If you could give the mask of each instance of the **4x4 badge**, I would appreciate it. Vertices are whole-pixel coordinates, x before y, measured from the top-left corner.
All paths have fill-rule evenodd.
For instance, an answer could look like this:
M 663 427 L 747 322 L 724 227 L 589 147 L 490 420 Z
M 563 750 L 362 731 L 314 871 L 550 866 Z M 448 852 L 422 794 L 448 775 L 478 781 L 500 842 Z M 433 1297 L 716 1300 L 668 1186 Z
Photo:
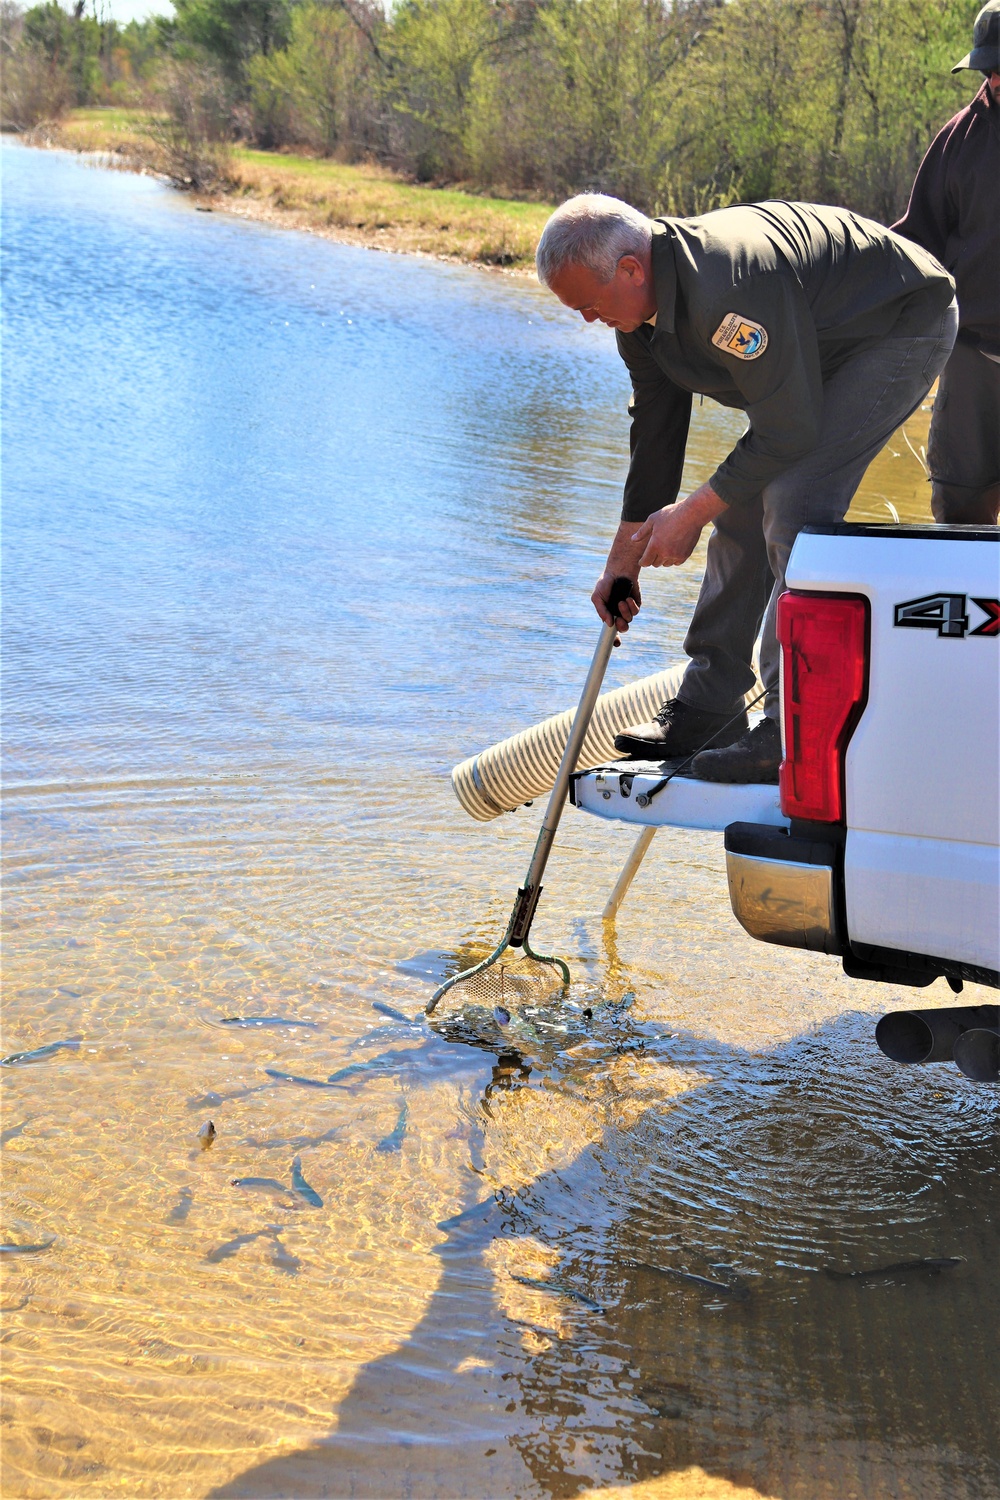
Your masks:
M 934 629 L 939 637 L 960 639 L 966 636 L 1000 636 L 1000 600 L 974 597 L 972 602 L 987 615 L 987 620 L 970 632 L 966 594 L 935 594 L 894 605 L 894 626 Z
M 987 614 L 988 618 L 984 623 L 971 632 L 971 635 L 995 637 L 1000 636 L 1000 599 L 974 598 L 973 602 Z

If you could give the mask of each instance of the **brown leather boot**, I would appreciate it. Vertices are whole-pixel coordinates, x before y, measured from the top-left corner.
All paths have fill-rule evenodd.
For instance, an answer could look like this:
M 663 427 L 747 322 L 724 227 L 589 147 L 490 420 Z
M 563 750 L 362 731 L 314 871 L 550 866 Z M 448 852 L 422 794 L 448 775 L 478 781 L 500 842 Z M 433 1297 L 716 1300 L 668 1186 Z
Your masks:
M 714 713 L 694 708 L 675 698 L 665 703 L 651 722 L 627 728 L 616 736 L 614 743 L 617 751 L 643 759 L 659 760 L 683 757 L 713 745 L 727 745 L 738 739 L 746 729 L 748 721 L 745 713 Z
M 776 784 L 782 755 L 780 730 L 776 721 L 765 717 L 751 729 L 747 730 L 736 742 L 725 748 L 707 750 L 697 755 L 691 764 L 690 775 L 711 782 Z

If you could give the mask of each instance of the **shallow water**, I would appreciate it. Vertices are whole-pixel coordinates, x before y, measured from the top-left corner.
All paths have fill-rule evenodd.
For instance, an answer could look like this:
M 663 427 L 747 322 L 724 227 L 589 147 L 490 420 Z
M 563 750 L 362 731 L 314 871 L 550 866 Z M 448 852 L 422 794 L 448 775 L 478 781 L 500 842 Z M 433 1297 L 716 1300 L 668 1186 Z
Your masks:
M 897 1069 L 874 1049 L 874 1017 L 919 993 L 850 982 L 828 961 L 750 944 L 730 916 L 718 837 L 661 833 L 612 932 L 598 918 L 631 834 L 568 813 L 534 932 L 574 967 L 569 1029 L 509 1056 L 414 1024 L 436 978 L 501 932 L 534 839 L 538 808 L 482 827 L 464 818 L 447 781 L 454 761 L 574 700 L 597 635 L 587 596 L 615 522 L 626 441 L 623 375 L 607 335 L 575 324 L 528 283 L 203 216 L 155 182 L 5 147 L 5 1055 L 77 1038 L 76 1044 L 2 1070 L 4 1243 L 47 1248 L 3 1256 L 5 1496 L 574 1495 L 620 1484 L 654 1495 L 985 1497 L 997 1494 L 997 1097 L 948 1068 Z M 676 660 L 699 578 L 699 560 L 650 580 L 643 618 L 613 662 L 613 684 Z M 927 499 L 918 463 L 897 439 L 868 475 L 854 513 L 918 519 Z M 705 478 L 741 428 L 737 415 L 697 406 L 686 482 Z M 823 1273 L 958 1256 L 955 1268 L 839 1282 Z M 940 983 L 920 1003 L 948 1003 Z

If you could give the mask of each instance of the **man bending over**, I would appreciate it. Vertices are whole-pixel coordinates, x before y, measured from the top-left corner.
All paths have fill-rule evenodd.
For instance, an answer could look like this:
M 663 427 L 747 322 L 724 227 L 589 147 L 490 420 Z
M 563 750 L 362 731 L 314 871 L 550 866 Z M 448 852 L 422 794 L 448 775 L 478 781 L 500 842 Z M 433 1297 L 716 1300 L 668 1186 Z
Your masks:
M 727 208 L 697 218 L 652 220 L 622 201 L 602 195 L 580 195 L 563 204 L 546 223 L 535 258 L 540 279 L 568 307 L 615 330 L 618 348 L 632 379 L 630 458 L 620 525 L 592 599 L 601 619 L 611 624 L 607 603 L 612 580 L 623 575 L 637 581 L 640 568 L 679 565 L 691 555 L 706 524 L 712 524 L 705 575 L 684 646 L 690 661 L 678 693 L 650 723 L 631 727 L 615 738 L 619 751 L 650 760 L 698 754 L 691 771 L 703 779 L 738 782 L 776 781 L 780 760 L 779 667 L 774 614 L 792 544 L 803 526 L 841 522 L 869 462 L 923 399 L 952 349 L 958 325 L 953 280 L 928 252 L 877 224 L 842 209 L 773 201 Z M 746 412 L 749 428 L 709 481 L 678 502 L 693 392 Z M 743 704 L 754 679 L 751 654 L 763 620 L 760 665 L 766 693 L 763 721 L 750 731 Z M 638 597 L 619 606 L 619 626 L 626 629 L 639 610 Z

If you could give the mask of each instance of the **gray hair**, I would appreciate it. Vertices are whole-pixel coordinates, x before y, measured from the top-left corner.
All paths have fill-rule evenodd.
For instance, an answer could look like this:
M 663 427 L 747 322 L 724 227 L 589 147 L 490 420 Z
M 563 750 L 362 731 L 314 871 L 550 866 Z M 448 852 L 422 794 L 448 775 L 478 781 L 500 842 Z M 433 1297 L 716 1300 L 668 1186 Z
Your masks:
M 571 262 L 587 268 L 604 284 L 612 281 L 619 259 L 626 254 L 641 256 L 648 252 L 652 236 L 652 223 L 645 215 L 621 200 L 603 194 L 589 193 L 570 198 L 553 213 L 543 230 L 536 252 L 536 267 L 539 280 L 547 287 L 566 264 Z

